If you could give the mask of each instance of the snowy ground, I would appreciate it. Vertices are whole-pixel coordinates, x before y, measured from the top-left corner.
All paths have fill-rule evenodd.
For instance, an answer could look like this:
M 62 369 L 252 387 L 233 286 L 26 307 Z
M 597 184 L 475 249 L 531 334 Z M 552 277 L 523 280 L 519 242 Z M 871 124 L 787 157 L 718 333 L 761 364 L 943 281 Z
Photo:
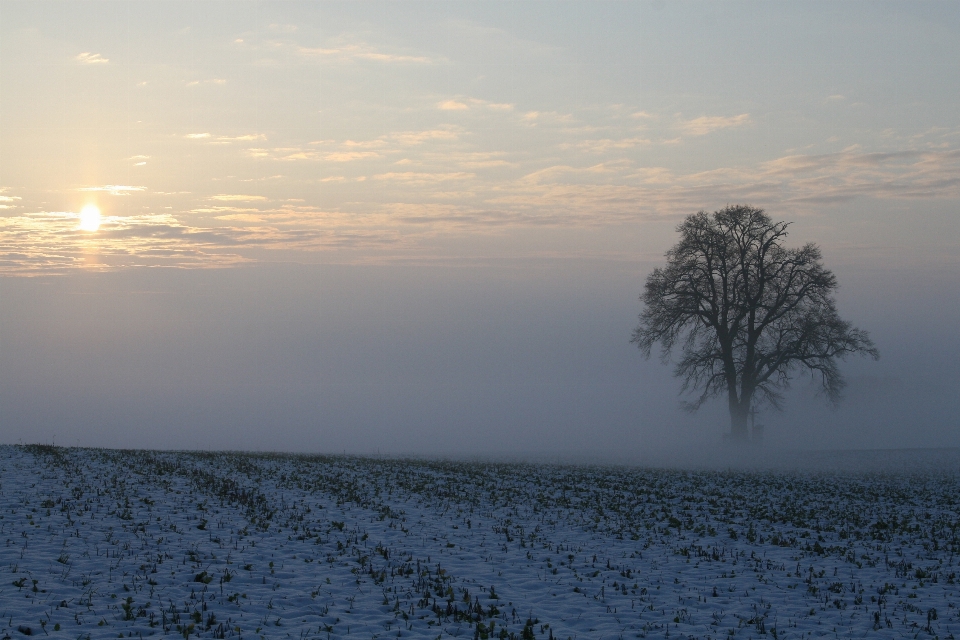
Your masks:
M 910 475 L 687 471 L 239 454 L 90 450 L 30 446 L 0 448 L 0 616 L 0 637 L 31 635 L 95 638 L 162 636 L 305 638 L 655 638 L 952 637 L 960 632 L 957 577 L 960 474 L 928 471 Z

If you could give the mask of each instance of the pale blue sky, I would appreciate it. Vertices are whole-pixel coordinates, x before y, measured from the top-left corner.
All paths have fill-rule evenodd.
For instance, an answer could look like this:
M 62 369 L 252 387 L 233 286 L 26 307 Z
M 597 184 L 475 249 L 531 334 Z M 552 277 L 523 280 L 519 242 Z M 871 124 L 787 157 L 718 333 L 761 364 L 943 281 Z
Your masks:
M 6 390 L 0 434 L 6 441 L 59 430 L 83 444 L 123 434 L 131 446 L 171 446 L 189 432 L 192 446 L 216 446 L 243 396 L 275 420 L 269 438 L 251 421 L 243 446 L 362 448 L 382 435 L 386 450 L 508 449 L 449 427 L 469 414 L 469 424 L 518 435 L 524 449 L 565 449 L 632 450 L 669 445 L 682 428 L 706 443 L 718 437 L 717 417 L 679 415 L 668 367 L 642 361 L 626 344 L 643 278 L 674 240 L 675 223 L 687 214 L 742 201 L 794 222 L 791 242 L 817 241 L 841 279 L 841 312 L 874 333 L 885 359 L 849 369 L 882 385 L 924 376 L 906 414 L 925 408 L 923 442 L 958 445 L 956 402 L 932 393 L 933 381 L 958 381 L 955 364 L 933 371 L 919 354 L 960 354 L 953 331 L 960 264 L 960 5 L 950 2 L 880 2 L 32 3 L 0 2 L 0 364 Z M 817 424 L 857 423 L 846 440 L 832 427 L 802 432 L 796 406 L 770 438 L 785 446 L 850 444 L 874 428 L 880 441 L 903 445 L 892 417 L 884 427 L 854 408 L 816 418 Z M 278 380 L 296 380 L 303 394 L 272 413 Z M 92 203 L 103 212 L 97 232 L 78 230 L 79 210 Z M 90 400 L 71 423 L 69 409 L 44 401 L 49 393 Z M 209 409 L 193 428 L 174 414 L 192 401 Z M 418 392 L 397 395 L 416 370 Z M 389 336 L 391 348 L 373 349 L 374 336 Z M 155 408 L 137 413 L 140 394 Z

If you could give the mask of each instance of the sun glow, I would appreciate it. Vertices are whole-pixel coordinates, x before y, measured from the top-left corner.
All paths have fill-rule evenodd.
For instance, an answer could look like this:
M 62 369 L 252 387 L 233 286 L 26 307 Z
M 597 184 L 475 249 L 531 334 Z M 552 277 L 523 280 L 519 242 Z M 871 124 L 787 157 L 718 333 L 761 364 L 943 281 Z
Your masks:
M 98 230 L 101 223 L 101 213 L 98 207 L 92 204 L 88 204 L 81 209 L 79 216 L 80 221 L 79 228 L 80 230 L 93 232 Z

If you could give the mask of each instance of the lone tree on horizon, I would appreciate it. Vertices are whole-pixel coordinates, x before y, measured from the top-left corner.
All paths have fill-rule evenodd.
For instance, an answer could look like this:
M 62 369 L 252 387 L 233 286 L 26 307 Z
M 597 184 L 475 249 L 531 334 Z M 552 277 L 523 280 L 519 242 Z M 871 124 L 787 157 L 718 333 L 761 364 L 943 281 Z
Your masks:
M 644 307 L 631 340 L 648 359 L 654 344 L 660 342 L 664 363 L 677 344 L 681 352 L 674 374 L 683 380 L 682 392 L 699 390 L 699 396 L 685 406 L 693 412 L 709 399 L 726 394 L 731 421 L 731 438 L 744 442 L 748 436 L 748 417 L 755 402 L 766 402 L 780 410 L 783 396 L 795 370 L 806 370 L 820 382 L 821 390 L 832 402 L 838 402 L 844 382 L 836 363 L 852 353 L 879 359 L 879 353 L 867 334 L 839 317 L 833 296 L 838 284 L 835 276 L 821 264 L 821 251 L 813 242 L 796 249 L 782 247 L 790 222 L 773 222 L 763 210 L 737 204 L 709 214 L 702 211 L 687 217 L 677 229 L 681 240 L 666 253 L 667 265 L 649 274 L 641 297 Z

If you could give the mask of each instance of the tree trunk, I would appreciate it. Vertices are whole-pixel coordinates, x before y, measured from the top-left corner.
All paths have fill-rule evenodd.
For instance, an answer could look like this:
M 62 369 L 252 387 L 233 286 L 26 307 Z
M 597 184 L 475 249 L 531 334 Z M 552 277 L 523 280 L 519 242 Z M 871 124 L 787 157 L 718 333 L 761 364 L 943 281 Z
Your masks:
M 736 442 L 746 443 L 749 437 L 748 428 L 748 420 L 750 403 L 750 399 L 738 401 L 731 398 L 729 404 L 729 408 L 731 419 L 731 439 Z

